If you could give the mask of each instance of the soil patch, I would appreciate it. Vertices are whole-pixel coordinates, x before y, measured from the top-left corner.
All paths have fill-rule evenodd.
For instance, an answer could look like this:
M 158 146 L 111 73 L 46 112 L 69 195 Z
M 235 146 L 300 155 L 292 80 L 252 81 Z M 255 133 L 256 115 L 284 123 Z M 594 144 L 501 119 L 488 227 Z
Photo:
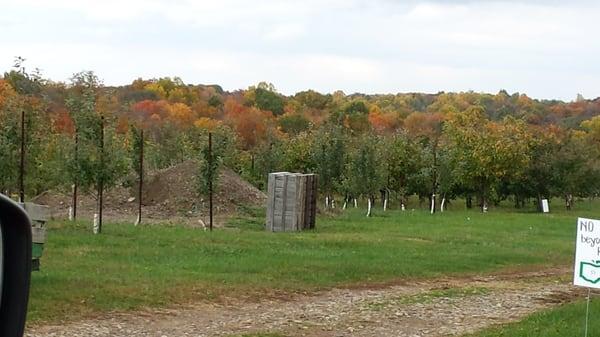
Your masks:
M 31 328 L 26 336 L 33 337 L 88 336 L 92 337 L 119 336 L 143 337 L 152 336 L 227 336 L 243 334 L 271 332 L 291 337 L 300 336 L 322 337 L 329 336 L 356 336 L 375 337 L 464 335 L 494 325 L 517 321 L 534 312 L 570 301 L 577 296 L 582 296 L 580 289 L 574 287 L 567 281 L 557 281 L 556 269 L 547 273 L 543 272 L 465 278 L 445 278 L 440 285 L 439 280 L 417 281 L 406 284 L 372 289 L 334 289 L 311 295 L 299 295 L 284 299 L 269 298 L 259 301 L 230 300 L 225 303 L 200 303 L 185 308 L 147 311 L 122 314 L 110 314 L 98 319 L 90 319 L 59 326 L 42 326 Z
M 195 175 L 198 169 L 198 164 L 191 160 L 163 170 L 151 172 L 146 179 L 143 191 L 143 221 L 147 223 L 165 222 L 198 225 L 205 223 L 208 213 L 208 198 L 198 195 Z M 261 207 L 265 205 L 266 195 L 228 168 L 222 168 L 213 201 L 217 225 L 222 225 L 228 217 L 238 212 L 245 207 Z M 104 218 L 110 221 L 135 221 L 137 214 L 137 186 L 129 187 L 117 186 L 106 191 L 104 201 Z M 46 191 L 31 201 L 41 204 L 49 205 L 52 219 L 66 219 L 72 200 L 71 194 L 54 191 Z M 92 194 L 79 194 L 77 209 L 78 218 L 85 219 L 91 219 L 96 210 L 97 198 Z

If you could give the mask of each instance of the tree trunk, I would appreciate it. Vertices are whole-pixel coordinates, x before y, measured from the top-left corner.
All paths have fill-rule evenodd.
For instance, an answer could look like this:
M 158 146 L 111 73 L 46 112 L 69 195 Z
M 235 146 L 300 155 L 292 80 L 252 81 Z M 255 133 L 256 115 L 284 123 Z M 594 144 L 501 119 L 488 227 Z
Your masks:
M 371 216 L 372 202 L 372 198 L 370 197 L 368 197 L 368 207 L 366 216 L 369 217 Z
M 573 203 L 573 198 L 572 194 L 567 194 L 565 197 L 565 202 L 566 210 L 570 211 L 572 209 Z
M 472 209 L 472 196 L 470 195 L 469 194 L 466 198 L 466 208 L 468 209 Z
M 70 206 L 69 215 L 69 220 L 71 221 L 75 221 L 77 216 L 77 199 L 78 187 L 76 183 L 72 185 L 72 205 Z
M 358 207 L 357 203 L 357 199 L 356 198 L 352 198 L 354 199 L 354 208 L 357 208 Z
M 479 206 L 482 212 L 482 213 L 486 213 L 488 210 L 488 203 L 486 193 L 487 195 L 487 187 L 485 183 L 481 183 L 480 187 L 479 196 L 478 195 L 479 201 Z
M 433 148 L 432 146 L 433 162 L 432 178 L 431 207 L 431 214 L 434 214 L 436 210 L 436 196 L 438 184 L 437 163 L 437 140 L 435 140 Z

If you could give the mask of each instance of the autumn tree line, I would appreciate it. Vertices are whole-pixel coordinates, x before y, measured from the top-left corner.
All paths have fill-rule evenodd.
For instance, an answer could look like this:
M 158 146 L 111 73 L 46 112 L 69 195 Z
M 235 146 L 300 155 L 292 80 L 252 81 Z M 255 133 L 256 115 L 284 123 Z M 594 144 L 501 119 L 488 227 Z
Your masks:
M 136 79 L 131 84 L 118 87 L 105 86 L 94 72 L 78 72 L 66 83 L 46 79 L 37 71 L 28 71 L 19 58 L 14 68 L 0 77 L 0 192 L 15 196 L 19 189 L 20 143 L 25 145 L 25 192 L 28 198 L 53 189 L 100 195 L 104 189 L 120 184 L 134 188 L 144 172 L 165 168 L 191 159 L 203 161 L 209 132 L 213 134 L 214 162 L 209 175 L 214 176 L 215 165 L 225 165 L 264 190 L 268 172 L 283 171 L 318 173 L 324 208 L 354 207 L 357 200 L 366 200 L 369 215 L 372 206 L 404 208 L 409 197 L 417 195 L 432 212 L 444 210 L 451 200 L 464 199 L 468 207 L 486 208 L 509 199 L 517 208 L 547 198 L 560 197 L 570 209 L 576 197 L 595 197 L 600 190 L 600 100 L 579 99 L 569 102 L 531 99 L 524 94 L 510 94 L 503 90 L 495 94 L 469 92 L 428 94 L 410 93 L 380 95 L 346 94 L 340 91 L 328 94 L 307 90 L 288 97 L 279 93 L 273 85 L 261 82 L 244 90 L 227 92 L 217 85 L 190 85 L 178 78 Z M 206 184 L 198 174 L 199 193 L 204 193 Z M 141 146 L 145 155 L 142 164 L 139 155 Z M 19 133 L 22 125 L 25 130 L 24 137 Z

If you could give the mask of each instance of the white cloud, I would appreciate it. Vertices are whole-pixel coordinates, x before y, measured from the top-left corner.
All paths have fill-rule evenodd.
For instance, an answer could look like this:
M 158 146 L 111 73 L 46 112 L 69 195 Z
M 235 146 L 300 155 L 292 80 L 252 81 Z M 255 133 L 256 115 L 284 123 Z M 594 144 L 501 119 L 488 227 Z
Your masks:
M 358 91 L 358 86 L 364 86 L 383 80 L 383 73 L 380 65 L 370 60 L 327 54 L 274 55 L 250 53 L 238 53 L 232 54 L 225 51 L 219 52 L 199 52 L 189 59 L 190 68 L 187 75 L 202 78 L 203 83 L 220 83 L 226 88 L 232 90 L 249 86 L 262 81 L 271 81 L 285 94 L 292 94 L 297 91 L 312 88 L 317 88 L 323 91 L 333 91 L 339 89 Z M 339 87 L 340 83 L 345 83 L 343 87 Z M 278 81 L 272 81 L 274 77 Z
M 278 40 L 293 39 L 302 36 L 306 34 L 306 27 L 301 24 L 281 24 L 277 25 L 269 29 L 269 31 L 263 36 L 268 40 Z
M 579 91 L 590 97 L 600 96 L 597 80 L 600 76 L 600 65 L 596 60 L 600 47 L 594 35 L 600 28 L 600 3 L 589 1 L 442 1 L 336 0 L 330 1 L 258 0 L 250 2 L 242 0 L 200 1 L 186 0 L 52 0 L 0 0 L 0 72 L 10 69 L 14 55 L 27 57 L 30 67 L 41 67 L 49 77 L 62 80 L 81 69 L 93 69 L 110 84 L 130 82 L 133 77 L 179 76 L 190 82 L 218 83 L 229 89 L 240 88 L 263 80 L 272 82 L 282 91 L 287 93 L 308 88 L 330 91 L 340 89 L 347 91 L 378 92 L 458 90 L 495 91 L 502 88 L 530 93 L 537 97 L 570 99 Z
M 375 81 L 380 80 L 383 74 L 379 65 L 374 61 L 368 59 L 364 59 L 335 55 L 317 54 L 293 58 L 289 65 L 294 67 L 298 75 L 306 74 L 314 79 L 317 76 L 330 80 L 339 81 L 350 81 L 366 83 L 370 81 Z
M 43 0 L 23 0 L 19 1 L 2 1 L 10 5 L 24 9 L 68 11 L 81 14 L 89 19 L 103 21 L 114 21 L 112 20 L 124 21 L 142 17 L 147 14 L 158 11 L 162 6 L 161 1 L 157 0 L 94 0 L 53 0 L 49 1 Z

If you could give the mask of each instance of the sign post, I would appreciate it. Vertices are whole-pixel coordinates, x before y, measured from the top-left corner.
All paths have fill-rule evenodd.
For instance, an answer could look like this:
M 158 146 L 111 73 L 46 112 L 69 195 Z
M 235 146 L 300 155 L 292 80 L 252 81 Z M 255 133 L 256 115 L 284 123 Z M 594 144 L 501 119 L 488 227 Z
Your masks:
M 588 288 L 588 292 L 586 308 L 585 337 L 587 337 L 588 326 L 589 308 L 590 296 L 591 288 L 600 288 L 600 220 L 596 220 L 583 218 L 578 218 L 577 223 L 576 249 L 574 271 L 574 285 Z

